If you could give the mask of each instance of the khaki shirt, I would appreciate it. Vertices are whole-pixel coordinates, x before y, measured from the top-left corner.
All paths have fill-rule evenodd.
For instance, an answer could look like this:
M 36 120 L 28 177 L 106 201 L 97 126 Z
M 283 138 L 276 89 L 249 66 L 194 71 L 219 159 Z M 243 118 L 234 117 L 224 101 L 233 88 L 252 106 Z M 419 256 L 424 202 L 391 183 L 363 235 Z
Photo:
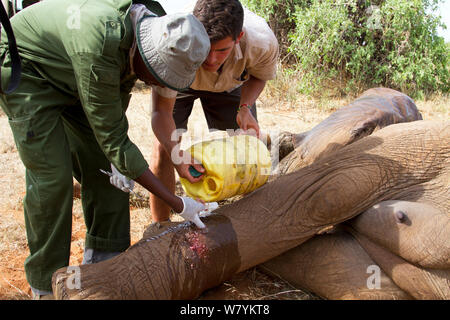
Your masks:
M 244 21 L 243 28 L 244 34 L 239 43 L 236 45 L 223 65 L 221 73 L 205 71 L 202 67 L 198 69 L 195 80 L 191 86 L 191 89 L 214 92 L 230 92 L 248 80 L 250 75 L 262 80 L 270 80 L 276 77 L 277 62 L 279 50 L 278 42 L 273 32 L 267 24 L 265 20 L 247 9 L 244 9 Z M 158 93 L 163 96 L 168 98 L 172 98 L 176 96 L 177 92 L 167 88 L 155 88 Z

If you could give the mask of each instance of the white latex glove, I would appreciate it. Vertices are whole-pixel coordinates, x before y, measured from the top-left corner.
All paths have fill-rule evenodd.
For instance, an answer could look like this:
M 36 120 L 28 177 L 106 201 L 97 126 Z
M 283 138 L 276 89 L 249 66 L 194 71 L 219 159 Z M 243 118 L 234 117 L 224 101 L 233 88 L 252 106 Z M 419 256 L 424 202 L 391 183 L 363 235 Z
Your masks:
M 113 164 L 111 164 L 111 168 L 112 174 L 110 177 L 110 183 L 117 188 L 125 192 L 129 192 L 133 190 L 135 182 L 122 174 L 117 170 Z
M 205 204 L 205 209 L 203 210 L 199 213 L 199 217 L 205 217 L 209 216 L 214 212 L 212 211 L 216 210 L 219 206 L 217 202 L 210 202 Z
M 200 220 L 199 213 L 200 212 L 205 209 L 205 205 L 191 198 L 187 197 L 179 197 L 183 202 L 183 210 L 181 213 L 177 213 L 185 219 L 185 220 L 193 222 L 198 228 L 205 228 L 205 227 L 204 223 Z

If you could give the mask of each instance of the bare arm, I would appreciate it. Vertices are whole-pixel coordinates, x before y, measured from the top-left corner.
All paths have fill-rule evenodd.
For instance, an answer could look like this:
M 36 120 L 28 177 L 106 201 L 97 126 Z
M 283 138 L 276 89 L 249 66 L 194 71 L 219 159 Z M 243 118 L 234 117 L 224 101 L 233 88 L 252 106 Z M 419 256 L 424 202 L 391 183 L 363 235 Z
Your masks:
M 176 98 L 166 98 L 161 96 L 156 93 L 152 93 L 152 112 L 151 116 L 152 120 L 152 128 L 155 135 L 158 140 L 164 148 L 169 155 L 171 155 L 172 149 L 176 147 L 180 139 L 174 140 L 172 139 L 172 135 L 176 128 L 174 120 L 172 115 L 175 102 Z
M 250 75 L 250 77 L 242 86 L 240 104 L 244 104 L 245 103 L 249 105 L 253 105 L 263 90 L 265 86 L 266 82 L 265 80 L 262 80 Z
M 176 127 L 173 117 L 173 110 L 176 98 L 166 98 L 161 96 L 155 92 L 156 93 L 152 93 L 152 128 L 156 137 L 170 156 L 173 163 L 177 171 L 180 176 L 187 179 L 192 183 L 200 181 L 202 177 L 193 178 L 189 172 L 189 166 L 193 166 L 197 171 L 203 173 L 205 170 L 202 165 L 195 163 L 190 154 L 186 154 L 181 150 L 179 150 L 180 145 L 181 135 L 174 135 Z
M 245 82 L 242 86 L 241 93 L 240 105 L 245 104 L 250 106 L 254 104 L 256 100 L 259 96 L 264 88 L 267 81 L 256 78 L 255 76 L 250 76 L 250 79 Z M 252 129 L 256 131 L 258 138 L 260 134 L 259 126 L 256 120 L 251 113 L 249 108 L 244 107 L 241 108 L 236 117 L 236 121 L 241 129 L 246 130 Z
M 178 213 L 183 210 L 183 205 L 182 200 L 169 191 L 158 178 L 154 176 L 152 172 L 148 168 L 144 173 L 135 180 L 137 182 L 149 191 L 164 201 Z

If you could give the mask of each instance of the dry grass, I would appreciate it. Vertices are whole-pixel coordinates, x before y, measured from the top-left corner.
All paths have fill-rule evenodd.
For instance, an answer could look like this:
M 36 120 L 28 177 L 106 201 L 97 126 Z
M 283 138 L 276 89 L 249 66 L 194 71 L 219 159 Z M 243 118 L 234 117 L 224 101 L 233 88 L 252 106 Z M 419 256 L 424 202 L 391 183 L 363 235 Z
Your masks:
M 23 214 L 22 200 L 25 192 L 24 169 L 16 150 L 6 116 L 0 110 L 0 182 L 0 253 L 0 299 L 29 299 L 30 291 L 24 275 L 23 264 L 28 252 Z M 320 100 L 304 96 L 295 95 L 286 100 L 286 94 L 268 90 L 258 102 L 258 118 L 263 131 L 282 131 L 301 132 L 309 130 L 325 118 L 333 111 L 348 103 L 351 98 L 343 98 Z M 284 281 L 265 274 L 259 266 L 236 275 L 221 286 L 207 291 L 201 298 L 206 299 L 317 299 L 315 296 L 293 287 Z M 151 129 L 150 110 L 150 91 L 139 84 L 135 89 L 127 114 L 130 125 L 129 136 L 139 147 L 149 162 L 153 143 L 155 138 Z M 73 226 L 70 265 L 81 264 L 84 245 L 85 228 L 80 200 L 75 199 L 73 210 Z M 425 119 L 449 119 L 449 97 L 438 96 L 427 101 L 416 102 Z M 149 208 L 132 208 L 131 219 L 131 230 L 132 242 L 139 240 L 147 226 L 152 222 Z M 207 133 L 207 126 L 200 106 L 196 104 L 188 125 L 188 135 L 195 131 L 194 141 L 202 133 Z M 147 193 L 141 187 L 137 186 L 137 192 Z M 173 220 L 182 220 L 178 216 Z

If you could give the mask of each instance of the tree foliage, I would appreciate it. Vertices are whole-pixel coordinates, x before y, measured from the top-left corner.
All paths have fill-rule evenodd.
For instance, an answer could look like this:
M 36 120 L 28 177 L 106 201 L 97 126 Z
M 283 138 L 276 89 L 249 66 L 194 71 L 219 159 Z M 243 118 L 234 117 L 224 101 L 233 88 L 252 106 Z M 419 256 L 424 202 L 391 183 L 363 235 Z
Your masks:
M 276 34 L 282 49 L 282 57 L 293 55 L 297 61 L 289 60 L 291 68 L 295 68 L 302 77 L 300 92 L 309 93 L 319 90 L 329 83 L 339 83 L 344 91 L 360 91 L 369 87 L 384 86 L 400 90 L 414 97 L 422 97 L 435 92 L 448 93 L 450 73 L 449 60 L 449 50 L 442 37 L 437 36 L 437 28 L 443 25 L 440 18 L 432 13 L 440 0 L 380 0 L 376 1 L 358 0 L 243 0 L 243 4 L 266 19 Z

